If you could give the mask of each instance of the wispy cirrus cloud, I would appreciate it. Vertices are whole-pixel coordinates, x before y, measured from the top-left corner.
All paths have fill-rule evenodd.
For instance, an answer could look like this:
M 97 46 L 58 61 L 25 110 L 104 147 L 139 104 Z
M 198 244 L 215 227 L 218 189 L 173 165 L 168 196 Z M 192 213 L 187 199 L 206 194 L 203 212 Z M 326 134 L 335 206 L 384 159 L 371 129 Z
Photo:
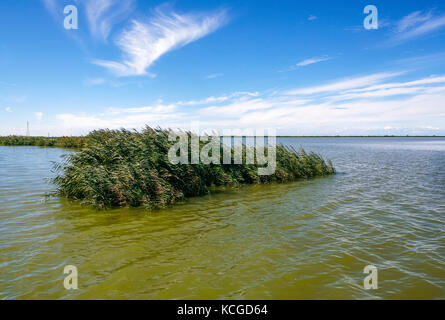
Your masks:
M 430 34 L 445 28 L 445 15 L 434 15 L 432 11 L 424 12 L 420 11 L 416 11 L 404 17 L 395 24 L 394 33 L 389 40 L 389 44 L 394 46 L 405 42 L 411 40 Z
M 123 1 L 117 0 L 73 0 L 73 4 L 83 8 L 79 10 L 79 14 L 84 14 L 88 23 L 89 31 L 92 36 L 98 39 L 106 40 L 114 26 L 118 23 L 125 20 L 135 8 L 136 0 L 127 0 Z M 54 0 L 41 0 L 43 3 L 46 9 L 54 18 L 59 19 L 63 16 L 63 6 L 70 3 Z
M 128 0 L 124 1 L 116 0 L 83 0 L 82 2 L 85 6 L 87 18 L 91 34 L 97 38 L 107 39 L 114 25 L 127 18 L 130 13 L 134 10 L 135 4 L 135 0 Z
M 46 10 L 50 12 L 51 14 L 56 15 L 57 15 L 57 9 L 58 9 L 60 5 L 57 1 L 58 0 L 42 0 L 44 7 L 45 5 Z
M 308 18 L 307 20 L 310 21 L 316 20 L 317 18 L 317 16 L 311 14 Z
M 395 82 L 391 79 L 404 72 L 393 72 L 385 74 L 379 73 L 346 79 L 339 79 L 331 82 L 330 87 L 324 86 L 312 87 L 311 92 L 322 92 L 323 95 L 308 96 L 308 88 L 295 89 L 295 95 L 288 95 L 286 91 L 262 92 L 239 92 L 213 97 L 209 97 L 193 101 L 182 101 L 167 103 L 160 100 L 151 106 L 128 108 L 111 108 L 102 114 L 88 115 L 63 114 L 56 117 L 67 127 L 76 129 L 115 128 L 140 128 L 146 125 L 188 129 L 191 121 L 199 121 L 202 128 L 219 130 L 226 128 L 258 128 L 273 127 L 278 128 L 280 134 L 410 134 L 422 133 L 435 134 L 445 133 L 445 111 L 442 104 L 445 99 L 445 75 L 427 77 Z
M 185 46 L 190 43 L 199 39 L 213 32 L 225 24 L 228 18 L 226 10 L 221 10 L 212 13 L 180 14 L 174 12 L 166 13 L 160 8 L 157 8 L 151 18 L 146 22 L 142 22 L 137 20 L 133 20 L 130 28 L 124 31 L 118 38 L 116 43 L 123 53 L 123 62 L 103 60 L 93 60 L 94 63 L 107 69 L 118 76 L 130 76 L 147 75 L 149 67 L 163 55 L 168 52 Z
M 323 93 L 340 91 L 348 89 L 352 89 L 365 87 L 376 84 L 382 81 L 396 76 L 402 74 L 399 72 L 384 72 L 365 76 L 341 79 L 329 84 L 311 87 L 295 89 L 293 90 L 287 91 L 287 94 L 292 95 L 307 95 Z
M 361 92 L 379 90 L 383 90 L 397 88 L 402 88 L 434 84 L 445 83 L 445 76 L 433 76 L 417 80 L 404 82 L 392 82 L 371 86 L 367 86 L 363 88 L 353 89 L 349 92 Z
M 326 55 L 325 56 L 315 57 L 309 58 L 301 61 L 290 67 L 286 69 L 280 70 L 277 72 L 287 72 L 295 70 L 299 68 L 322 62 L 327 61 L 333 59 L 333 58 Z
M 399 21 L 396 25 L 396 32 L 403 32 L 409 29 L 418 25 L 419 24 L 429 20 L 432 16 L 432 12 L 423 13 L 420 11 L 416 11 L 406 16 Z
M 315 57 L 311 58 L 301 61 L 295 65 L 298 67 L 302 67 L 317 63 L 330 60 L 333 58 L 327 56 L 323 56 L 321 57 Z
M 441 52 L 430 54 L 418 56 L 413 56 L 396 60 L 394 62 L 398 64 L 407 66 L 412 67 L 422 67 L 434 65 L 439 65 L 444 63 L 445 61 L 445 51 Z
M 205 77 L 207 79 L 214 79 L 220 77 L 224 76 L 223 75 L 222 73 L 213 73 L 215 74 L 210 74 Z
M 43 118 L 44 114 L 41 112 L 38 112 L 34 113 L 35 117 L 38 121 L 41 121 Z
M 93 59 L 93 63 L 103 67 L 118 76 L 126 76 L 153 75 L 148 72 L 149 67 L 163 55 L 170 51 L 183 47 L 190 43 L 202 38 L 222 27 L 228 20 L 227 10 L 222 9 L 211 12 L 206 12 L 181 14 L 174 12 L 169 5 L 161 5 L 154 9 L 152 16 L 145 20 L 134 19 L 117 35 L 115 43 L 122 53 L 122 60 L 118 61 L 99 59 Z M 121 1 L 117 0 L 73 0 L 75 4 L 84 7 L 79 11 L 79 15 L 83 14 L 88 22 L 89 32 L 94 38 L 106 40 L 118 24 L 126 20 L 136 7 L 136 0 Z M 41 0 L 47 10 L 57 19 L 62 18 L 63 8 L 63 3 L 56 0 Z M 218 77 L 223 74 L 208 75 L 209 79 Z

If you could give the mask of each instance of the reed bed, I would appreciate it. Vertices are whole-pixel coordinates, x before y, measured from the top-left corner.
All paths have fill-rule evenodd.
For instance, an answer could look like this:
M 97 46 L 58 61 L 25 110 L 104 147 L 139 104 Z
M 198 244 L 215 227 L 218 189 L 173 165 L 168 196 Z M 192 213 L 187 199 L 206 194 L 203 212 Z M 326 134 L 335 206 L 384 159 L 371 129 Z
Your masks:
M 80 149 L 86 147 L 88 143 L 88 137 L 74 137 L 70 136 L 58 137 L 41 137 L 19 136 L 0 136 L 0 145 L 7 146 L 30 146 L 51 147 L 55 147 L 73 149 Z
M 57 187 L 59 195 L 79 201 L 84 204 L 92 205 L 100 209 L 112 207 L 145 207 L 149 209 L 163 208 L 189 197 L 208 194 L 214 187 L 237 186 L 244 184 L 259 184 L 292 181 L 303 178 L 310 178 L 334 174 L 335 170 L 331 162 L 325 162 L 322 157 L 314 153 L 307 153 L 302 150 L 297 151 L 280 145 L 276 147 L 276 169 L 274 175 L 262 176 L 258 174 L 258 164 L 217 164 L 171 164 L 168 158 L 168 151 L 174 143 L 168 140 L 169 130 L 146 128 L 140 132 L 124 130 L 97 130 L 87 136 L 88 145 L 78 152 L 67 155 L 61 163 L 55 164 L 56 177 L 52 181 Z

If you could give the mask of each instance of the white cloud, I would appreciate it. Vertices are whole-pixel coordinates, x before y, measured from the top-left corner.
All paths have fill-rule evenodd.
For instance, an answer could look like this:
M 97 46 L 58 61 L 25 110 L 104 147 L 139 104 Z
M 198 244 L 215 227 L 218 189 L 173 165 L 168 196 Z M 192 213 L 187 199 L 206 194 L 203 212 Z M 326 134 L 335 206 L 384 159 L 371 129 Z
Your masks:
M 398 88 L 415 86 L 432 84 L 443 83 L 445 82 L 445 76 L 432 76 L 430 77 L 418 80 L 405 82 L 389 83 L 382 84 L 363 88 L 351 90 L 350 92 L 361 92 L 368 91 L 385 89 Z
M 115 42 L 122 54 L 122 60 L 118 61 L 99 59 L 93 59 L 93 63 L 103 67 L 118 76 L 135 76 L 144 75 L 155 76 L 148 72 L 149 67 L 162 56 L 168 52 L 185 46 L 215 31 L 228 21 L 227 11 L 223 9 L 211 12 L 181 14 L 171 11 L 169 6 L 163 5 L 153 10 L 152 16 L 146 19 L 133 19 L 124 30 L 119 32 Z M 83 10 L 79 9 L 79 14 L 84 14 L 88 23 L 90 33 L 93 37 L 106 40 L 115 26 L 127 19 L 130 13 L 134 11 L 136 4 L 135 0 L 120 1 L 116 0 L 74 0 L 76 4 L 83 6 Z M 55 19 L 62 19 L 63 4 L 55 0 L 41 0 L 46 8 Z M 68 33 L 83 45 L 83 40 L 73 33 Z M 209 79 L 221 76 L 222 74 L 210 75 Z
M 87 19 L 89 24 L 90 31 L 93 36 L 107 39 L 114 25 L 120 21 L 124 20 L 134 9 L 134 0 L 127 0 L 123 1 L 117 0 L 84 0 L 83 2 L 85 6 Z
M 406 16 L 399 21 L 396 25 L 396 31 L 398 32 L 402 32 L 417 25 L 417 24 L 422 23 L 428 20 L 432 17 L 432 13 L 430 12 L 424 14 L 423 15 L 421 11 L 416 11 Z
M 241 115 L 247 112 L 255 110 L 263 110 L 268 109 L 273 107 L 273 101 L 269 101 L 259 98 L 251 100 L 243 101 L 235 101 L 230 104 L 223 106 L 212 106 L 202 109 L 201 112 L 202 115 L 213 116 L 224 116 L 232 118 L 237 118 Z
M 428 89 L 425 87 L 416 87 L 412 88 L 397 88 L 387 89 L 373 90 L 375 91 L 369 90 L 362 90 L 365 92 L 354 93 L 350 93 L 340 94 L 336 96 L 330 98 L 330 101 L 336 101 L 349 100 L 356 99 L 354 100 L 362 99 L 379 98 L 395 96 L 400 95 L 410 95 L 423 92 Z
M 317 16 L 311 14 L 308 18 L 308 21 L 312 21 L 317 19 Z
M 288 68 L 283 70 L 279 70 L 278 72 L 287 72 L 295 70 L 298 68 L 304 67 L 310 65 L 326 61 L 331 60 L 332 58 L 326 55 L 324 56 L 318 57 L 314 57 L 303 60 L 292 66 Z
M 135 0 L 127 0 L 123 1 L 115 0 L 72 0 L 74 5 L 78 6 L 79 15 L 85 15 L 91 35 L 96 38 L 107 39 L 114 26 L 120 22 L 124 21 L 135 8 Z M 63 18 L 63 11 L 64 5 L 67 5 L 66 1 L 48 0 L 42 0 L 43 3 L 47 11 L 58 21 Z
M 57 13 L 58 4 L 56 0 L 42 0 L 43 3 L 45 7 L 51 14 L 56 15 Z
M 371 75 L 346 79 L 342 79 L 326 85 L 305 88 L 292 90 L 287 92 L 287 94 L 292 95 L 302 94 L 309 95 L 318 93 L 339 91 L 342 90 L 358 88 L 369 86 L 380 82 L 389 78 L 391 78 L 401 74 L 402 73 L 378 73 Z
M 96 64 L 106 68 L 112 72 L 119 76 L 129 76 L 146 75 L 149 67 L 164 54 L 172 50 L 180 48 L 213 32 L 222 26 L 227 19 L 226 10 L 221 10 L 215 13 L 187 14 L 165 13 L 158 8 L 153 16 L 146 23 L 133 19 L 131 27 L 122 33 L 119 37 L 116 43 L 123 53 L 123 62 L 100 60 L 92 61 Z
M 395 60 L 396 63 L 403 65 L 405 65 L 417 67 L 422 67 L 426 66 L 443 64 L 445 60 L 445 52 L 439 52 L 437 53 L 430 54 L 419 56 L 414 56 L 406 58 Z
M 304 60 L 296 64 L 297 67 L 301 67 L 306 66 L 317 63 L 330 60 L 333 59 L 327 56 L 322 56 L 324 57 L 315 57 Z
M 250 92 L 238 92 L 195 100 L 166 103 L 161 100 L 150 106 L 127 108 L 110 108 L 101 114 L 64 114 L 56 116 L 67 130 L 79 131 L 100 128 L 141 128 L 145 125 L 175 128 L 190 129 L 190 122 L 199 121 L 201 128 L 219 130 L 226 128 L 277 128 L 279 134 L 305 134 L 309 135 L 336 134 L 381 134 L 408 133 L 445 134 L 445 110 L 442 105 L 445 100 L 445 75 L 441 75 L 395 82 L 388 81 L 403 72 L 379 73 L 361 77 L 355 77 L 348 80 L 340 79 L 327 86 L 321 86 L 310 89 L 310 92 L 320 92 L 324 95 L 308 95 L 307 88 L 295 89 L 300 92 L 290 96 L 284 91 Z
M 125 128 L 141 128 L 148 124 L 154 127 L 159 126 L 165 127 L 173 123 L 181 123 L 181 114 L 176 114 L 166 113 L 158 114 L 151 112 L 144 112 L 146 113 L 129 114 L 124 116 L 120 115 L 118 117 L 111 114 L 97 115 L 60 114 L 55 117 L 61 121 L 63 126 L 71 130 L 75 129 L 80 130 L 80 129 L 91 130 L 102 128 L 116 129 Z
M 256 97 L 260 94 L 257 92 L 234 92 L 234 93 L 217 97 L 212 96 L 204 99 L 198 100 L 184 101 L 180 101 L 176 103 L 177 105 L 182 106 L 195 106 L 211 104 L 216 104 L 228 101 L 237 98 L 241 101 L 248 99 L 252 97 Z
M 45 115 L 41 112 L 37 112 L 33 114 L 35 115 L 35 116 L 38 121 L 42 120 L 43 119 L 43 115 Z
M 153 114 L 164 114 L 174 112 L 176 111 L 178 105 L 173 103 L 174 104 L 169 104 L 165 105 L 161 102 L 156 105 L 152 106 L 148 106 L 133 108 L 111 108 L 110 107 L 109 112 L 114 115 L 121 114 L 142 113 L 147 113 L 149 112 Z
M 6 112 L 11 113 L 12 112 L 12 108 L 10 107 L 6 107 L 5 110 Z
M 436 16 L 431 12 L 422 13 L 421 11 L 416 11 L 406 16 L 396 23 L 395 34 L 391 38 L 389 43 L 392 45 L 397 45 L 410 40 L 432 33 L 441 29 L 445 27 L 445 15 Z

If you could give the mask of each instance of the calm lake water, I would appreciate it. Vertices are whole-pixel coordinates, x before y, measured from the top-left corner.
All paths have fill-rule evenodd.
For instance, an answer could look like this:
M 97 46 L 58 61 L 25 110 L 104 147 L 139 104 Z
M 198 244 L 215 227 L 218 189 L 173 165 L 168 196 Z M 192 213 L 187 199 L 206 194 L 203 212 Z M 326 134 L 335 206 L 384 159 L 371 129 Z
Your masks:
M 378 299 L 445 298 L 445 138 L 280 138 L 279 142 L 315 151 L 332 160 L 338 171 L 336 176 L 273 186 L 251 186 L 190 200 L 165 210 L 150 212 L 139 209 L 118 209 L 101 212 L 55 197 L 44 197 L 54 188 L 44 179 L 51 176 L 51 161 L 58 161 L 67 150 L 32 147 L 0 147 L 0 299 L 226 299 Z M 63 284 L 65 265 L 76 265 L 79 272 L 79 290 L 65 291 Z M 378 290 L 363 290 L 363 270 L 366 265 L 375 265 L 378 269 Z

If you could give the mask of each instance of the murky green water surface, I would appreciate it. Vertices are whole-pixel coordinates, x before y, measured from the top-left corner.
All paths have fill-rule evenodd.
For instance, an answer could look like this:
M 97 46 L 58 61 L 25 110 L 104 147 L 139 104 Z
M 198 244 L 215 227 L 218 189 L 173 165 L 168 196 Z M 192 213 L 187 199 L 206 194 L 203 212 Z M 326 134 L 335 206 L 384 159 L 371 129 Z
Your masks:
M 51 161 L 58 161 L 66 150 L 31 147 L 0 147 L 0 298 L 47 299 L 343 299 L 382 298 L 386 299 L 445 298 L 445 138 L 280 138 L 280 142 L 320 153 L 333 161 L 339 173 L 333 177 L 269 186 L 251 186 L 190 200 L 165 210 L 150 212 L 139 209 L 118 209 L 100 212 L 54 197 L 46 199 L 45 195 L 53 189 L 44 179 L 50 177 Z M 65 265 L 76 265 L 79 272 L 79 290 L 65 291 L 63 284 Z M 363 290 L 364 267 L 370 263 L 378 268 L 378 290 Z

